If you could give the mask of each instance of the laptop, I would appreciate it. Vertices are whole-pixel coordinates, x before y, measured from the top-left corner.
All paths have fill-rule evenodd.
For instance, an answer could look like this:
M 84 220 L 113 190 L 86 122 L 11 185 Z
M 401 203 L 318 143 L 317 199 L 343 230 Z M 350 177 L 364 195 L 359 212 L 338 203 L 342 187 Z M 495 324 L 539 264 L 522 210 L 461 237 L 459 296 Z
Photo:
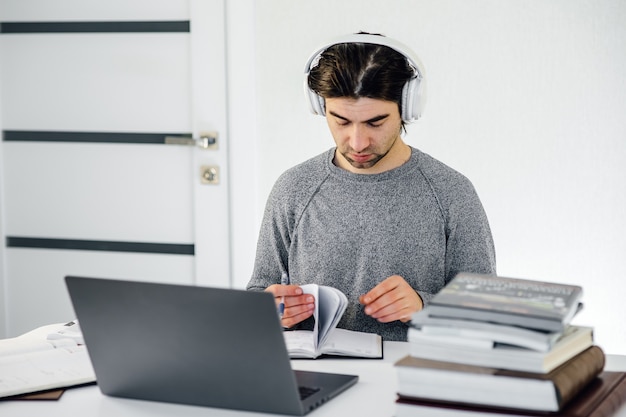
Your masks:
M 230 289 L 70 276 L 64 278 L 79 322 L 101 392 L 109 396 L 291 415 L 304 415 L 331 399 L 356 383 L 359 376 L 292 370 L 274 300 L 270 293 Z

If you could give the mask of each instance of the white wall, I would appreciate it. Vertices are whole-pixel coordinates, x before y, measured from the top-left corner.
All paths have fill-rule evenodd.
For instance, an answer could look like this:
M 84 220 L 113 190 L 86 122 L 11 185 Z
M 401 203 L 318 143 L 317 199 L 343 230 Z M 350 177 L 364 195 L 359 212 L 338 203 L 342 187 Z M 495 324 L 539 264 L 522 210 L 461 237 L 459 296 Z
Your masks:
M 409 44 L 426 64 L 430 98 L 424 118 L 409 128 L 407 141 L 466 174 L 478 189 L 490 219 L 496 243 L 499 274 L 572 283 L 584 286 L 586 307 L 576 321 L 595 326 L 597 342 L 608 352 L 626 354 L 626 307 L 622 299 L 626 289 L 622 259 L 625 249 L 626 221 L 622 213 L 626 202 L 626 100 L 626 2 L 613 0 L 397 0 L 385 2 L 369 0 L 320 0 L 309 2 L 286 0 L 227 0 L 227 19 L 230 156 L 233 214 L 233 277 L 236 288 L 245 286 L 252 268 L 257 233 L 265 200 L 276 177 L 287 168 L 333 146 L 323 118 L 308 115 L 302 92 L 303 66 L 311 51 L 329 38 L 361 30 L 383 33 Z M 0 335 L 4 321 L 0 310 Z
M 235 3 L 247 10 L 238 21 L 239 9 L 230 3 L 229 42 L 245 39 L 255 43 L 255 56 L 242 59 L 252 66 L 238 75 L 255 90 L 231 99 L 231 126 L 246 126 L 252 137 L 241 136 L 231 127 L 233 170 L 247 169 L 248 184 L 234 187 L 234 195 L 245 208 L 237 217 L 253 226 L 234 235 L 243 246 L 235 250 L 235 286 L 244 286 L 252 266 L 253 247 L 265 200 L 276 177 L 287 168 L 333 146 L 323 118 L 308 115 L 302 93 L 303 66 L 312 49 L 332 37 L 361 30 L 382 33 L 411 45 L 427 68 L 429 99 L 423 119 L 410 127 L 406 141 L 468 175 L 477 188 L 490 219 L 497 250 L 499 275 L 581 284 L 585 289 L 585 308 L 575 322 L 595 326 L 597 343 L 609 353 L 626 353 L 626 307 L 622 297 L 626 290 L 624 261 L 626 226 L 624 211 L 626 203 L 626 78 L 626 2 L 619 0 L 452 0 L 338 1 L 248 0 Z M 244 153 L 247 141 L 257 151 L 255 159 Z M 242 42 L 239 52 L 249 52 L 249 43 Z M 231 62 L 230 75 L 236 74 Z
M 231 194 L 231 270 L 233 286 L 244 289 L 252 272 L 259 222 L 259 207 L 264 203 L 260 203 L 258 178 L 261 161 L 257 156 L 258 144 L 256 114 L 256 89 L 255 22 L 255 0 L 242 0 L 228 1 L 224 2 L 226 7 L 227 76 L 229 151 L 229 158 Z

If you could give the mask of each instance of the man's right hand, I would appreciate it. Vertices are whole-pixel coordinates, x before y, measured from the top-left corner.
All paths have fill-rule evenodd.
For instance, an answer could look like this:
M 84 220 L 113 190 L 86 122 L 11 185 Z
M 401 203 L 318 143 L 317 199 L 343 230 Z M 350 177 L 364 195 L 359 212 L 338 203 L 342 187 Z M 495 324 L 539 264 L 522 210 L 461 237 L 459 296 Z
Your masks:
M 289 328 L 303 321 L 313 315 L 315 304 L 315 298 L 309 294 L 304 294 L 301 288 L 296 285 L 288 285 L 274 284 L 268 287 L 264 290 L 273 294 L 277 307 L 284 302 L 284 308 L 281 323 L 284 328 Z

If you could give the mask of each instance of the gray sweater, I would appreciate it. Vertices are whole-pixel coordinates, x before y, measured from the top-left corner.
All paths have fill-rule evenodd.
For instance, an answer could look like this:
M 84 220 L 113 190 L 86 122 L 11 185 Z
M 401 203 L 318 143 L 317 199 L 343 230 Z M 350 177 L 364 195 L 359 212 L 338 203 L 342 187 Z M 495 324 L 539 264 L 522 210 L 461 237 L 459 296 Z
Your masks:
M 271 284 L 280 283 L 281 272 L 288 272 L 292 284 L 314 283 L 336 287 L 347 295 L 349 305 L 338 327 L 381 334 L 385 340 L 407 340 L 407 325 L 398 321 L 391 323 L 380 323 L 365 314 L 357 298 L 389 276 L 399 274 L 418 292 L 425 304 L 460 271 L 495 274 L 495 252 L 487 217 L 473 186 L 467 178 L 414 147 L 409 162 L 393 170 L 373 175 L 351 173 L 332 164 L 334 148 L 286 171 L 277 181 L 270 194 L 262 222 L 253 274 L 247 288 L 251 290 L 263 290 Z

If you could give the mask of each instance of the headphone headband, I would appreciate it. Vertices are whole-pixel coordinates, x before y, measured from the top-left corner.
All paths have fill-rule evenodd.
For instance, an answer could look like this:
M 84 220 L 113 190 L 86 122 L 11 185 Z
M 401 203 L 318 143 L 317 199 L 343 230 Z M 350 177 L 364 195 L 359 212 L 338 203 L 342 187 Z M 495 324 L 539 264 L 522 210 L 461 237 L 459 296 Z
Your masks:
M 388 47 L 403 55 L 406 59 L 408 64 L 413 70 L 414 76 L 407 81 L 403 88 L 401 105 L 402 113 L 402 120 L 407 123 L 417 120 L 422 114 L 425 103 L 425 73 L 424 66 L 412 50 L 402 43 L 390 38 L 384 36 L 368 34 L 352 34 L 337 38 L 317 49 L 309 58 L 305 67 L 305 75 L 304 84 L 305 94 L 312 113 L 325 116 L 325 99 L 309 88 L 308 83 L 308 78 L 311 70 L 317 66 L 322 54 L 331 46 L 344 43 L 359 43 L 379 45 Z

